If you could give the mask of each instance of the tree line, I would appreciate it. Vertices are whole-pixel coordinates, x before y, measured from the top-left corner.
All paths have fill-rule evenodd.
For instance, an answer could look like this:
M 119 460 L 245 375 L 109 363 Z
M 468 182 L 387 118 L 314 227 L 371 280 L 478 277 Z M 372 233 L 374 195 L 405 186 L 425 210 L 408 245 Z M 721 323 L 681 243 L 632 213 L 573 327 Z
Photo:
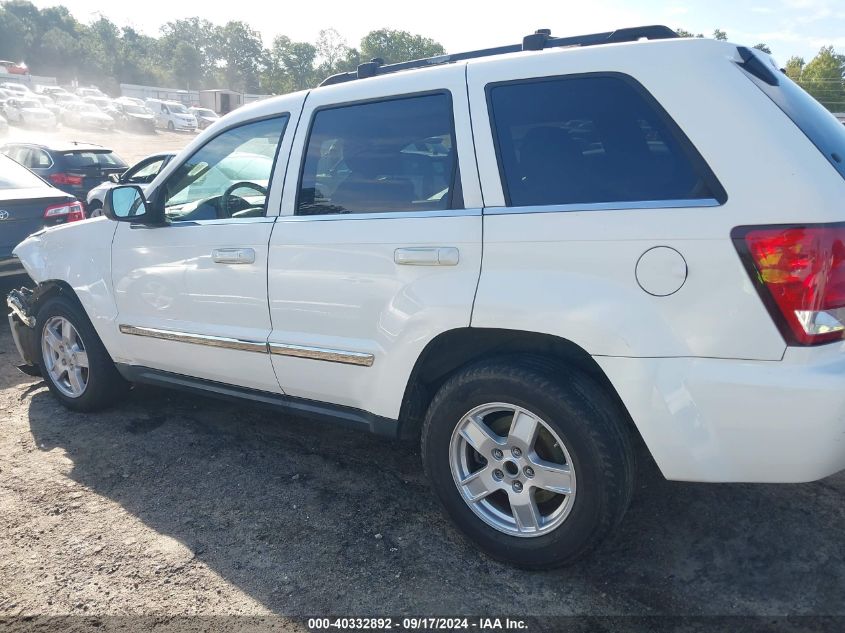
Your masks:
M 821 48 L 818 54 L 807 63 L 802 57 L 793 56 L 788 59 L 783 69 L 787 75 L 832 112 L 845 112 L 845 56 L 836 52 L 833 46 L 826 46 Z M 711 37 L 718 40 L 727 40 L 728 37 L 724 30 L 716 29 Z M 676 32 L 685 37 L 706 37 L 702 34 L 695 34 L 679 27 Z M 764 43 L 758 43 L 752 47 L 771 54 L 771 49 Z
M 275 36 L 269 47 L 265 46 L 259 33 L 240 20 L 217 25 L 199 17 L 175 20 L 164 24 L 156 37 L 143 34 L 128 26 L 119 26 L 103 15 L 88 24 L 78 22 L 63 5 L 39 9 L 27 0 L 2 0 L 0 4 L 0 59 L 26 62 L 34 75 L 56 76 L 60 82 L 92 83 L 117 95 L 120 83 L 160 85 L 185 89 L 227 88 L 245 92 L 279 94 L 314 86 L 331 74 L 355 69 L 359 63 L 376 57 L 390 63 L 444 54 L 444 47 L 433 39 L 403 31 L 384 28 L 369 32 L 356 47 L 351 46 L 333 27 L 321 30 L 316 42 L 295 41 L 284 35 Z M 845 111 L 845 58 L 828 45 L 808 62 L 799 57 L 791 57 L 786 63 L 785 72 L 832 111 Z M 705 37 L 679 27 L 676 32 L 685 37 Z M 728 40 L 724 30 L 716 29 L 711 36 L 718 40 Z M 753 46 L 769 54 L 772 50 L 763 42 Z
M 63 5 L 39 9 L 27 0 L 0 1 L 0 59 L 25 62 L 33 74 L 56 77 L 62 83 L 76 81 L 95 84 L 108 92 L 118 93 L 120 83 L 167 86 L 188 89 L 228 88 L 244 92 L 280 94 L 316 85 L 330 74 L 355 69 L 360 62 L 379 57 L 390 63 L 443 54 L 443 46 L 432 39 L 404 31 L 381 29 L 370 31 L 355 49 L 334 28 L 320 30 L 317 42 L 299 42 L 281 34 L 266 48 L 259 33 L 240 20 L 217 25 L 198 17 L 171 21 L 161 27 L 158 37 L 145 35 L 128 26 L 119 26 L 103 15 L 88 24 L 80 23 Z

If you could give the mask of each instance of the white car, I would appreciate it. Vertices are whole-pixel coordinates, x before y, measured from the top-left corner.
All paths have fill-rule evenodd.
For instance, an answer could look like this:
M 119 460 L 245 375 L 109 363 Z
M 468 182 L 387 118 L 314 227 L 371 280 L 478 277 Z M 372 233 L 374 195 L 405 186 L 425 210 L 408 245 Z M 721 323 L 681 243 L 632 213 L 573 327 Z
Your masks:
M 16 95 L 22 97 L 32 97 L 32 92 L 29 87 L 22 83 L 13 81 L 0 83 L 0 88 L 12 92 Z
M 190 113 L 185 105 L 177 102 L 163 101 L 156 99 L 147 99 L 144 104 L 155 116 L 156 122 L 156 126 L 171 131 L 185 131 L 194 132 L 197 128 L 197 119 Z
M 176 154 L 176 152 L 162 152 L 146 157 L 128 169 L 119 176 L 113 176 L 110 180 L 100 184 L 89 191 L 86 200 L 86 206 L 88 217 L 96 217 L 102 215 L 102 209 L 106 194 L 111 189 L 120 185 L 137 185 L 143 192 L 150 185 L 158 174 Z
M 187 110 L 195 117 L 197 121 L 198 128 L 202 130 L 217 122 L 220 118 L 218 114 L 209 108 L 197 107 L 192 107 Z
M 55 115 L 32 96 L 28 98 L 16 97 L 6 100 L 3 106 L 3 114 L 10 123 L 26 126 L 48 128 L 55 128 L 57 121 Z
M 566 39 L 535 32 L 518 45 L 385 67 L 374 61 L 324 81 L 324 86 L 240 107 L 200 135 L 163 169 L 145 192 L 131 185 L 109 190 L 102 218 L 50 229 L 29 237 L 14 249 L 36 286 L 10 295 L 11 322 L 26 371 L 40 373 L 59 402 L 76 411 L 92 411 L 117 402 L 131 383 L 150 383 L 262 404 L 395 437 L 419 438 L 424 468 L 448 516 L 476 545 L 496 558 L 533 570 L 567 563 L 595 548 L 621 522 L 635 485 L 636 446 L 642 442 L 667 479 L 702 482 L 807 482 L 845 469 L 845 128 L 759 51 L 714 40 L 680 39 L 667 27 L 644 27 Z
M 43 107 L 51 112 L 57 120 L 60 118 L 62 108 L 49 96 L 42 94 L 32 94 L 30 98 L 38 101 L 41 105 Z
M 0 114 L 0 135 L 5 135 L 8 133 L 9 127 L 8 123 L 4 117 Z
M 81 128 L 113 130 L 115 126 L 115 120 L 91 103 L 77 102 L 71 102 L 66 105 L 62 112 L 62 120 L 63 124 L 73 127 Z

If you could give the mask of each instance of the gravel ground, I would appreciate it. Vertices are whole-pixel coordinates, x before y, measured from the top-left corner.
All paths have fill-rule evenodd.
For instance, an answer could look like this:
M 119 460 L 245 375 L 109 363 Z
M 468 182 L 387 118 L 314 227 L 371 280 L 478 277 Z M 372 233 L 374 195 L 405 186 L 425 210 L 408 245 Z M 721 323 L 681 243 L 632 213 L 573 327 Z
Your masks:
M 445 522 L 424 480 L 417 448 L 256 408 L 144 387 L 135 389 L 124 404 L 100 415 L 77 415 L 58 406 L 42 382 L 16 372 L 14 345 L 4 319 L 0 325 L 0 615 L 175 616 L 207 615 L 292 616 L 336 614 L 687 615 L 845 615 L 845 514 L 842 503 L 845 473 L 813 484 L 782 486 L 667 483 L 645 458 L 633 503 L 618 537 L 588 560 L 562 571 L 529 574 L 488 560 L 475 551 Z M 180 149 L 194 136 L 178 134 L 81 133 L 67 128 L 48 135 L 13 128 L 7 140 L 72 139 L 108 145 L 130 163 L 158 149 Z M 0 293 L 25 282 L 26 278 L 0 278 Z M 278 630 L 299 630 L 301 623 L 275 619 Z
M 845 615 L 845 519 L 842 501 L 845 477 L 841 474 L 818 483 L 786 486 L 684 484 L 664 481 L 652 464 L 644 464 L 634 500 L 618 537 L 590 559 L 568 569 L 541 573 L 522 572 L 488 560 L 467 544 L 442 517 L 424 479 L 416 447 L 308 421 L 283 418 L 274 412 L 151 388 L 136 388 L 124 404 L 96 416 L 73 413 L 59 407 L 42 382 L 17 373 L 12 339 L 4 321 L 0 333 L 0 616 L 35 614 L 150 615 L 488 614 L 772 615 L 785 614 Z M 6 280 L 2 291 L 23 280 Z

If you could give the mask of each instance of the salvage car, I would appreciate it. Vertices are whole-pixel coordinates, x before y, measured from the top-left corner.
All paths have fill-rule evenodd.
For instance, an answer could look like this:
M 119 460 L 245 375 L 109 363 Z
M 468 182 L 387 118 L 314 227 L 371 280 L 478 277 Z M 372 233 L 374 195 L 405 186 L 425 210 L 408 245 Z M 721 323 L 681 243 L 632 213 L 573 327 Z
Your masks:
M 12 251 L 15 246 L 29 235 L 47 227 L 84 219 L 82 204 L 72 196 L 52 186 L 7 156 L 0 155 L 0 266 L 7 271 L 6 261 L 12 259 Z
M 667 27 L 649 26 L 563 39 L 541 30 L 510 46 L 393 65 L 373 61 L 327 79 L 321 87 L 248 104 L 203 132 L 163 169 L 146 191 L 130 184 L 106 193 L 103 218 L 51 229 L 27 238 L 15 249 L 35 287 L 10 294 L 11 322 L 26 371 L 39 372 L 57 400 L 73 411 L 94 411 L 119 402 L 134 382 L 246 401 L 421 443 L 421 463 L 446 514 L 475 545 L 496 558 L 531 570 L 564 565 L 594 550 L 621 523 L 635 487 L 639 445 L 667 479 L 683 481 L 793 483 L 823 478 L 845 469 L 845 127 L 779 69 L 767 53 L 728 42 L 680 38 Z M 659 548 L 660 535 L 649 534 L 644 547 Z M 364 489 L 379 478 L 361 473 Z
M 113 105 L 115 113 L 111 115 L 115 120 L 118 127 L 125 130 L 149 133 L 154 133 L 156 128 L 155 123 L 155 118 L 151 111 L 145 107 L 129 103 L 125 103 L 115 102 Z
M 13 124 L 32 127 L 48 128 L 55 128 L 57 123 L 56 117 L 33 96 L 29 98 L 14 97 L 6 100 L 3 105 L 3 114 L 8 121 Z
M 62 112 L 62 121 L 65 125 L 78 128 L 112 131 L 115 127 L 115 120 L 110 116 L 102 111 L 96 106 L 90 103 L 80 102 L 71 102 L 66 105 Z
M 176 152 L 161 152 L 146 157 L 121 174 L 111 174 L 108 181 L 102 183 L 89 191 L 86 201 L 86 208 L 89 217 L 96 217 L 102 214 L 102 207 L 107 191 L 119 185 L 131 184 L 139 186 L 142 191 L 153 181 L 158 174 L 176 154 Z
M 197 107 L 192 107 L 187 110 L 191 114 L 196 118 L 198 129 L 203 130 L 219 120 L 220 119 L 219 115 L 209 108 Z
M 86 200 L 88 192 L 96 186 L 109 181 L 112 176 L 123 174 L 127 167 L 126 163 L 110 149 L 98 145 L 74 142 L 59 142 L 51 144 L 41 144 L 13 142 L 0 147 L 0 153 L 5 154 L 43 178 L 51 184 L 82 201 Z

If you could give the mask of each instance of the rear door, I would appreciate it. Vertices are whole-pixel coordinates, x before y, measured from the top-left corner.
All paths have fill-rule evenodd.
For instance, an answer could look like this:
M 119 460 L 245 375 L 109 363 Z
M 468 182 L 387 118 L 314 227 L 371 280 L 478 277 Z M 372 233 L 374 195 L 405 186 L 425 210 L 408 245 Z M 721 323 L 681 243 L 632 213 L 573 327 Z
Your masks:
M 310 93 L 296 137 L 286 181 L 282 212 L 272 233 L 269 258 L 269 297 L 273 329 L 269 341 L 275 372 L 287 395 L 360 409 L 396 419 L 411 369 L 426 344 L 442 331 L 468 326 L 481 262 L 481 200 L 468 113 L 464 67 L 456 64 L 433 73 L 409 72 L 382 79 L 359 81 Z

